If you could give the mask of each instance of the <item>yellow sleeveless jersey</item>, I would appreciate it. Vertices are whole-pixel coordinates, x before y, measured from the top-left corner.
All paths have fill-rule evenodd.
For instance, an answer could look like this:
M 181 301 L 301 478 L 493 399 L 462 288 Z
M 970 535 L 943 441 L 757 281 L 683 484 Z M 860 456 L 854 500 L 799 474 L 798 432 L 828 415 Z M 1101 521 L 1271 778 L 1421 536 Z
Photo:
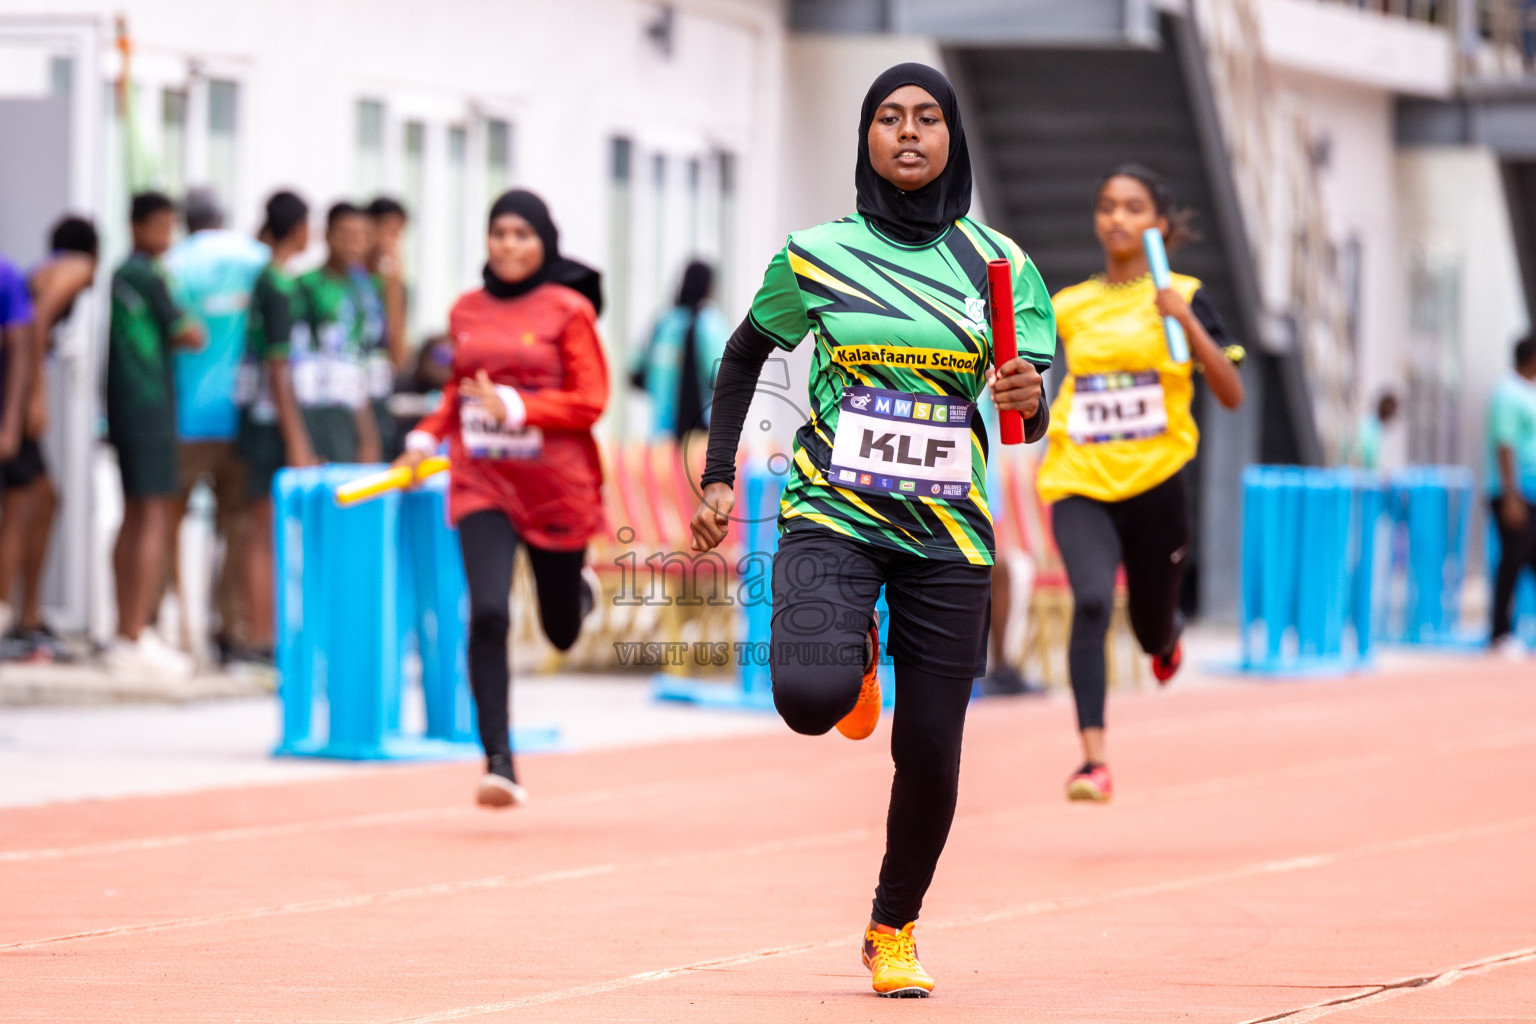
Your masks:
M 1194 362 L 1178 363 L 1170 359 L 1161 320 L 1155 305 L 1156 291 L 1149 275 L 1115 286 L 1096 277 L 1062 290 L 1052 298 L 1068 374 L 1053 404 L 1047 451 L 1037 478 L 1041 500 L 1050 503 L 1075 494 L 1112 503 L 1141 494 L 1172 477 L 1197 452 L 1198 430 L 1190 411 Z M 1174 274 L 1170 285 L 1189 303 L 1202 285 L 1197 278 Z

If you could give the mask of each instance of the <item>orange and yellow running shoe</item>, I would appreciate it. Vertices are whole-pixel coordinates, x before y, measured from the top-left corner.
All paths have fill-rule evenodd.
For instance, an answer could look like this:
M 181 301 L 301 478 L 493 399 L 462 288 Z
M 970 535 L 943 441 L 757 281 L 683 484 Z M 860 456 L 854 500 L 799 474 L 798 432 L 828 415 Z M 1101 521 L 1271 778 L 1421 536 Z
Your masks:
M 889 934 L 878 931 L 873 925 L 867 928 L 862 949 L 862 961 L 872 972 L 872 985 L 877 994 L 883 997 L 900 998 L 924 998 L 929 996 L 934 986 L 934 980 L 922 967 L 918 960 L 913 933 L 916 922 L 908 922 L 899 933 Z
M 876 615 L 869 632 L 870 656 L 866 665 L 861 688 L 855 707 L 835 725 L 837 730 L 847 738 L 855 740 L 865 739 L 872 734 L 879 722 L 882 704 L 882 697 L 878 676 L 879 654 L 879 621 Z

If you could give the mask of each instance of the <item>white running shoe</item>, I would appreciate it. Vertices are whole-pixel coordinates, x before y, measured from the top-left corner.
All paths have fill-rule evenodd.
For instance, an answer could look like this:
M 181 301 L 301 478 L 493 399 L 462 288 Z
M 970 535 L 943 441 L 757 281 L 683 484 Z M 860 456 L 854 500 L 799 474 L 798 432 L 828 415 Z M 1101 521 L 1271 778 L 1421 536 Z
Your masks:
M 109 671 L 122 678 L 137 680 L 168 680 L 179 681 L 190 679 L 194 673 L 194 665 L 190 658 L 159 641 L 150 639 L 154 635 L 146 630 L 136 642 L 122 637 L 115 638 L 107 649 L 104 660 Z
M 1530 653 L 1524 642 L 1513 632 L 1502 637 L 1492 647 L 1492 653 L 1504 660 L 1516 662 L 1523 661 L 1530 657 Z
M 479 806 L 500 808 L 525 804 L 529 798 L 525 788 L 497 774 L 488 772 L 482 777 L 477 788 L 476 801 Z

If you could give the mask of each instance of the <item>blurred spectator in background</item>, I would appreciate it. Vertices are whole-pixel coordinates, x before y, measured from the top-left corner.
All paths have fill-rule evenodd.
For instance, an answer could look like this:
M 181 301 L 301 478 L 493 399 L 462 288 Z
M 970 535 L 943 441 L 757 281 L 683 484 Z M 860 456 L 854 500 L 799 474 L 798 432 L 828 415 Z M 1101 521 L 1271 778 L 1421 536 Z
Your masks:
M 396 374 L 405 367 L 408 357 L 406 322 L 407 299 L 400 256 L 401 239 L 407 222 L 407 214 L 403 205 L 391 197 L 381 196 L 374 199 L 367 209 L 372 230 L 365 274 L 359 275 L 359 287 L 364 299 L 368 382 L 369 395 L 379 432 L 383 458 L 391 460 L 403 451 L 402 434 L 397 434 L 387 403 L 393 389 Z
M 110 669 L 130 676 L 190 676 L 192 661 L 145 629 L 162 586 L 172 506 L 178 492 L 176 393 L 172 351 L 177 348 L 198 348 L 204 340 L 201 327 L 173 301 L 160 259 L 169 248 L 175 225 L 175 206 L 168 197 L 155 191 L 134 195 L 131 205 L 132 252 L 113 276 L 105 387 L 108 440 L 117 450 L 125 510 L 113 554 L 118 614 L 118 631 L 106 654 Z
M 403 439 L 423 417 L 438 406 L 443 389 L 451 378 L 453 355 L 453 341 L 447 334 L 439 334 L 428 338 L 417 352 L 408 371 L 399 377 L 387 406 L 396 436 Z
M 32 378 L 27 392 L 22 441 L 15 457 L 0 465 L 0 594 L 0 618 L 10 624 L 0 642 L 0 660 L 59 660 L 64 654 L 59 639 L 41 618 L 40 589 L 57 503 L 56 493 L 47 471 L 40 443 L 47 427 L 48 411 L 45 357 L 53 346 L 53 329 L 72 313 L 77 296 L 92 284 L 98 265 L 99 238 L 91 221 L 68 215 L 56 224 L 50 236 L 50 253 L 31 273 L 28 283 L 34 310 L 34 335 L 32 343 Z M 12 623 L 10 602 L 18 574 L 21 578 L 22 595 L 18 613 Z
M 376 462 L 381 456 L 377 422 L 370 403 L 366 379 L 365 314 L 354 272 L 361 272 L 370 244 L 370 223 L 365 211 L 347 202 L 338 202 L 327 212 L 327 262 L 298 278 L 303 295 L 307 333 L 296 335 L 290 360 L 294 391 L 303 413 L 310 448 L 321 462 Z
M 9 461 L 17 455 L 21 445 L 26 407 L 27 388 L 32 370 L 33 328 L 34 314 L 25 278 L 13 264 L 0 256 L 0 368 L 5 375 L 0 387 L 0 460 Z
M 241 375 L 238 449 L 248 463 L 249 532 L 245 549 L 244 576 L 249 615 L 243 659 L 271 664 L 274 644 L 274 578 L 272 481 L 279 468 L 312 466 L 318 463 L 293 386 L 291 371 L 294 349 L 309 345 L 301 288 L 286 271 L 287 262 L 304 251 L 309 243 L 308 205 L 293 192 L 281 191 L 269 198 L 260 237 L 270 248 L 270 260 L 255 281 L 248 320 L 246 356 Z
M 254 283 L 268 259 L 268 247 L 244 234 L 224 228 L 225 215 L 213 190 L 196 187 L 187 193 L 183 213 L 188 235 L 171 249 L 164 260 L 176 302 L 201 323 L 207 340 L 201 349 L 175 353 L 178 436 L 178 492 L 170 515 L 171 563 L 179 591 L 186 592 L 179 570 L 177 535 L 191 491 L 201 479 L 209 481 L 216 505 L 216 530 L 224 551 L 213 581 L 220 626 L 214 638 L 223 663 L 244 643 L 238 567 L 242 565 L 247 500 L 246 463 L 234 450 L 238 419 L 235 397 L 236 382 L 246 345 L 247 312 Z
M 1536 333 L 1520 341 L 1514 348 L 1514 371 L 1503 378 L 1492 395 L 1488 414 L 1489 488 L 1500 544 L 1500 561 L 1494 582 L 1491 643 L 1493 650 L 1510 657 L 1525 657 L 1526 651 L 1513 632 L 1512 607 L 1518 574 L 1526 567 L 1536 572 Z
M 659 320 L 631 372 L 633 386 L 647 392 L 652 404 L 653 436 L 674 435 L 679 441 L 692 430 L 708 430 L 707 397 L 712 393 L 714 369 L 722 355 L 731 329 L 721 314 L 709 301 L 712 295 L 714 273 L 709 265 L 695 260 L 686 266 L 675 304 Z
M 1344 464 L 1372 471 L 1381 469 L 1382 449 L 1385 431 L 1397 416 L 1399 409 L 1398 397 L 1389 391 L 1385 391 L 1379 396 L 1374 410 L 1363 415 L 1357 425 L 1354 435 L 1346 445 L 1341 457 Z
M 0 461 L 8 461 L 15 457 L 21 446 L 26 408 L 27 390 L 31 375 L 34 312 L 25 278 L 11 262 L 0 256 L 0 356 L 4 379 L 0 387 Z

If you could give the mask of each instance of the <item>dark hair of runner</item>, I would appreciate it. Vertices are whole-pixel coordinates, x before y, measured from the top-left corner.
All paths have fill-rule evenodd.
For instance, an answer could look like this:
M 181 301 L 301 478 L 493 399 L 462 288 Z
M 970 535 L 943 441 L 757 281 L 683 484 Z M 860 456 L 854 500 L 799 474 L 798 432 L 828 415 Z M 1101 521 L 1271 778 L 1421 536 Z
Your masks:
M 156 191 L 147 191 L 136 194 L 132 197 L 130 211 L 130 221 L 134 224 L 139 224 L 158 213 L 166 211 L 174 212 L 176 208 L 172 200 L 163 193 Z
M 328 211 L 326 223 L 328 231 L 334 229 L 339 221 L 347 217 L 356 216 L 367 216 L 366 212 L 361 208 L 348 201 L 340 201 L 333 204 Z
M 407 211 L 402 203 L 392 197 L 382 195 L 375 198 L 368 206 L 366 211 L 369 216 L 376 220 L 389 216 L 397 216 L 404 220 L 409 220 Z
M 1536 358 L 1536 333 L 1528 335 L 1516 344 L 1514 348 L 1514 367 L 1518 370 L 1530 365 Z
M 307 205 L 303 199 L 293 192 L 284 190 L 274 193 L 266 203 L 266 215 L 262 231 L 274 243 L 281 242 L 290 236 L 307 219 L 309 211 Z
M 99 236 L 92 222 L 82 217 L 74 215 L 66 215 L 55 224 L 50 235 L 50 250 L 56 252 L 74 252 L 96 257 L 99 251 Z
M 1202 237 L 1190 226 L 1194 216 L 1194 210 L 1177 205 L 1171 188 L 1163 177 L 1144 165 L 1136 163 L 1126 163 L 1117 167 L 1099 181 L 1094 192 L 1095 204 L 1109 182 L 1116 177 L 1128 177 L 1140 183 L 1148 192 L 1158 215 L 1168 220 L 1169 228 L 1164 234 L 1165 247 L 1171 251 L 1188 242 L 1198 242 Z
M 698 260 L 688 262 L 682 277 L 675 305 L 685 307 L 696 313 L 712 292 L 714 272 L 708 264 Z

